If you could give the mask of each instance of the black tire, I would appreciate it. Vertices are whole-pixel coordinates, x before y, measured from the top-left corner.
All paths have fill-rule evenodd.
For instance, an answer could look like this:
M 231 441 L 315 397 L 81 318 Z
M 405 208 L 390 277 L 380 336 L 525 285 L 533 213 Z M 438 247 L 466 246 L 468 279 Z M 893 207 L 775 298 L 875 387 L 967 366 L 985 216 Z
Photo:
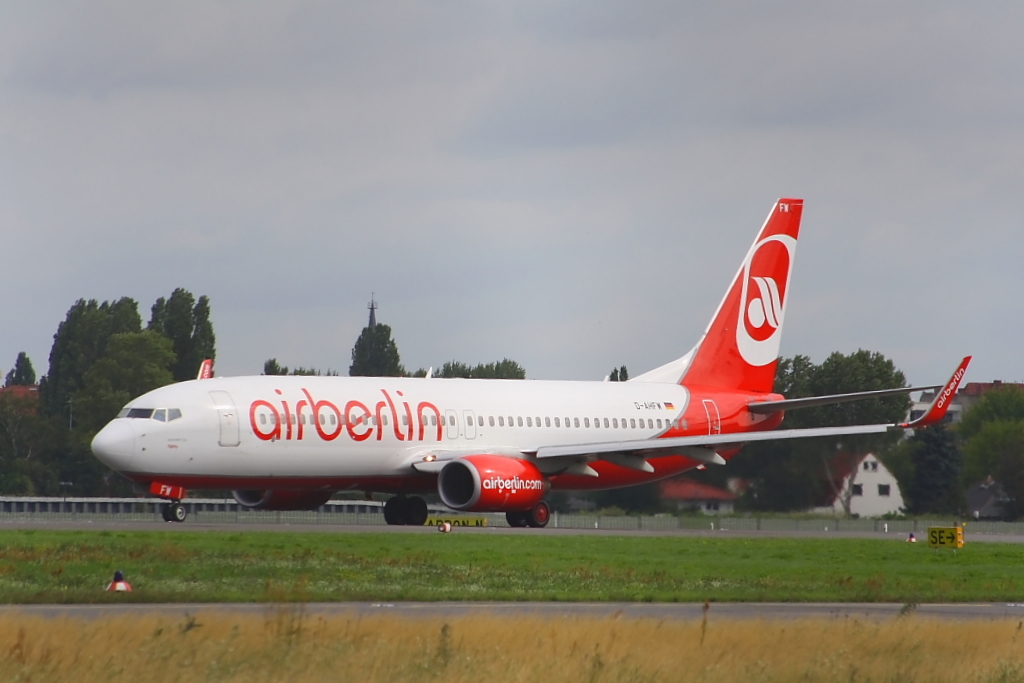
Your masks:
M 550 520 L 551 513 L 548 504 L 543 501 L 539 501 L 529 512 L 525 513 L 526 522 L 530 527 L 537 528 L 542 528 L 546 526 Z
M 427 505 L 424 499 L 419 497 L 412 497 L 407 500 L 405 522 L 407 525 L 422 526 L 426 523 L 428 515 Z
M 181 503 L 175 503 L 167 507 L 169 508 L 169 516 L 173 522 L 179 523 L 184 522 L 187 516 L 187 510 Z
M 404 497 L 398 496 L 394 496 L 384 503 L 383 509 L 385 521 L 388 525 L 402 525 L 406 523 L 408 506 L 407 501 Z
M 162 504 L 161 507 L 161 514 L 164 521 L 168 523 L 172 521 L 171 512 L 171 504 Z
M 519 511 L 514 512 L 506 512 L 506 520 L 510 527 L 517 528 L 526 527 L 527 525 L 526 513 Z

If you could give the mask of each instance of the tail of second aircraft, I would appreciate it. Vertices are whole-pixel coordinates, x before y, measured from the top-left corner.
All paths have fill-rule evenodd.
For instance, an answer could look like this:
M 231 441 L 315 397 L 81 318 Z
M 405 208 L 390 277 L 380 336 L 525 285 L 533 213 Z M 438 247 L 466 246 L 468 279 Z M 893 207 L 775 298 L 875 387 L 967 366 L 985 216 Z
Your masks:
M 780 199 L 775 205 L 742 263 L 738 272 L 702 338 L 690 353 L 679 360 L 640 376 L 636 381 L 671 381 L 693 386 L 767 393 L 773 388 L 783 324 L 789 295 L 789 286 L 803 206 L 803 199 Z

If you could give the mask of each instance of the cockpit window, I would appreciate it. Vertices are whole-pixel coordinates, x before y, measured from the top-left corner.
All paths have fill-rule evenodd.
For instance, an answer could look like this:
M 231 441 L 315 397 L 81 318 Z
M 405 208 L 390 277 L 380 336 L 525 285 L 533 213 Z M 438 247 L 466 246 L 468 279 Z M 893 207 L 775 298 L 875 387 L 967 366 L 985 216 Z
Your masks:
M 167 420 L 172 421 L 181 418 L 182 414 L 180 409 L 168 409 L 167 414 Z
M 147 419 L 152 417 L 154 410 L 145 408 L 132 408 L 128 410 L 126 417 L 130 418 Z
M 158 409 L 153 412 L 152 418 L 158 421 L 165 422 L 166 420 L 166 409 Z
M 117 418 L 122 418 L 127 417 L 130 410 L 130 408 L 126 406 L 126 407 L 122 408 L 120 412 L 118 413 Z

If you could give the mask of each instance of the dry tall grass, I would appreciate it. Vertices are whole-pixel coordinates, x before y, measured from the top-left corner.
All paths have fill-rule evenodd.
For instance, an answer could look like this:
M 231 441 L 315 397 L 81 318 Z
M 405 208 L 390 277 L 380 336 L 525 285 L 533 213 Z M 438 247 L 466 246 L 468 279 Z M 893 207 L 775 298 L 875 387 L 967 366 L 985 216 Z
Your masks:
M 606 619 L 565 619 L 470 617 L 450 620 L 305 616 L 299 607 L 270 607 L 263 617 L 206 612 L 184 619 L 122 617 L 94 620 L 0 616 L 0 679 L 11 681 L 133 681 L 162 682 L 235 681 L 250 683 L 265 681 L 391 683 L 409 681 L 488 682 L 723 681 L 1024 681 L 1024 638 L 1020 622 L 1006 621 L 954 623 L 910 617 L 884 623 L 851 620 L 751 621 L 710 620 L 703 632 L 701 622 Z

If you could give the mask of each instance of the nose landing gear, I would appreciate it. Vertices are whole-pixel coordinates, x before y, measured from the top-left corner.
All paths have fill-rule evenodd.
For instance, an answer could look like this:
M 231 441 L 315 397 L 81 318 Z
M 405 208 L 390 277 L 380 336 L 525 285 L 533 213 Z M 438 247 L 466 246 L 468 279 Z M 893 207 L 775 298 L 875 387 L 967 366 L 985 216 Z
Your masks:
M 161 510 L 164 521 L 169 522 L 174 522 L 179 523 L 184 522 L 187 516 L 187 511 L 183 505 L 179 502 L 176 501 L 163 505 Z

